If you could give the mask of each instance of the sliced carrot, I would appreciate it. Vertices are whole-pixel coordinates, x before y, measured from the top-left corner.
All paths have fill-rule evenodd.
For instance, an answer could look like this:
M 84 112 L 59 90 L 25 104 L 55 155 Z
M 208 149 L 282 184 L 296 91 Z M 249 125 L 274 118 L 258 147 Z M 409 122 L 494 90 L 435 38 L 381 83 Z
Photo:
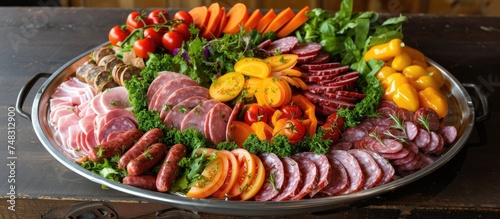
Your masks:
M 220 8 L 219 4 L 216 2 L 214 3 L 213 3 L 208 7 L 208 11 L 210 16 L 207 23 L 205 30 L 202 32 L 201 37 L 208 39 L 216 38 L 215 34 L 220 23 L 222 14 Z
M 256 28 L 257 25 L 260 19 L 261 20 L 263 16 L 263 15 L 260 11 L 260 9 L 255 9 L 251 14 L 248 19 L 244 26 L 245 32 L 247 33 Z
M 222 31 L 226 25 L 227 21 L 226 12 L 225 7 L 221 7 L 220 11 L 221 15 L 220 26 L 219 24 L 217 30 L 215 34 L 216 37 L 220 37 L 222 33 Z
M 248 19 L 249 15 L 248 10 L 245 4 L 241 3 L 236 3 L 235 5 L 231 7 L 226 15 L 227 17 L 227 21 L 226 25 L 222 31 L 223 33 L 228 34 L 234 34 L 239 32 L 240 28 L 240 26 L 245 24 Z
M 282 38 L 289 35 L 291 33 L 298 28 L 308 20 L 308 17 L 306 16 L 306 12 L 310 11 L 310 6 L 306 6 L 298 12 L 287 24 L 277 31 L 277 37 Z
M 279 13 L 265 29 L 262 33 L 268 32 L 270 31 L 275 32 L 282 27 L 288 22 L 295 16 L 295 14 L 289 6 L 288 8 L 287 8 Z
M 260 19 L 260 20 L 257 25 L 257 31 L 260 31 L 258 32 L 263 33 L 264 29 L 275 19 L 276 15 L 276 14 L 272 8 Z
M 193 22 L 198 29 L 200 29 L 200 32 L 202 32 L 205 28 L 208 22 L 210 14 L 207 7 L 205 6 L 199 6 L 193 8 L 188 12 L 193 18 Z

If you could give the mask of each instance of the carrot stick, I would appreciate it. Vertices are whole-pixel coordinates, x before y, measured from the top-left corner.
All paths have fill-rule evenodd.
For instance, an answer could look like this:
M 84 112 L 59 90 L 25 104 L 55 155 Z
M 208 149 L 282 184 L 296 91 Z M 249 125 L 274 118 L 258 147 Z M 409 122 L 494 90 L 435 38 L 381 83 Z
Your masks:
M 240 26 L 245 24 L 249 17 L 248 10 L 245 4 L 241 3 L 236 3 L 235 5 L 231 7 L 228 12 L 226 16 L 227 16 L 227 22 L 222 32 L 226 34 L 234 34 L 239 32 L 240 28 Z
M 188 12 L 193 18 L 193 22 L 198 29 L 200 29 L 200 32 L 202 32 L 205 28 L 207 24 L 209 19 L 209 15 L 210 15 L 207 7 L 205 6 L 199 6 L 193 8 Z
M 221 36 L 222 32 L 222 31 L 226 25 L 227 21 L 226 12 L 225 7 L 221 7 L 220 11 L 221 15 L 221 19 L 220 24 L 217 29 L 215 36 L 217 37 Z
M 308 17 L 306 16 L 306 12 L 310 11 L 310 7 L 308 6 L 306 6 L 298 12 L 285 26 L 278 30 L 277 35 L 277 37 L 282 38 L 289 35 L 291 33 L 298 28 L 308 20 Z
M 244 26 L 245 30 L 246 33 L 250 32 L 250 30 L 254 29 L 257 25 L 260 19 L 261 20 L 263 16 L 263 15 L 260 11 L 260 9 L 255 9 L 249 17 L 247 21 Z
M 272 8 L 261 18 L 262 19 L 258 22 L 257 27 L 257 31 L 260 31 L 258 32 L 263 33 L 264 29 L 269 25 L 276 16 L 276 14 Z
M 291 9 L 290 7 L 289 7 L 282 11 L 281 11 L 265 29 L 262 33 L 268 32 L 271 31 L 275 32 L 280 28 L 283 26 L 295 16 L 295 14 Z
M 201 37 L 208 39 L 210 39 L 216 37 L 215 34 L 217 30 L 217 28 L 220 23 L 222 13 L 219 12 L 221 12 L 219 4 L 217 2 L 213 3 L 209 6 L 208 11 L 210 16 L 207 23 L 205 30 L 202 32 Z

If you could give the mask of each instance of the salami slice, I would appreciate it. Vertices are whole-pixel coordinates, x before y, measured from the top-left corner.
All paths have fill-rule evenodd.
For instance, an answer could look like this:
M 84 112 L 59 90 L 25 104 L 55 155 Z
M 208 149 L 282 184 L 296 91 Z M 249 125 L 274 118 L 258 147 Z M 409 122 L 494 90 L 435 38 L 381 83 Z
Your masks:
M 428 127 L 430 131 L 435 131 L 439 130 L 440 126 L 440 122 L 439 115 L 433 110 L 429 108 L 423 107 L 424 108 L 419 108 L 414 114 L 413 118 L 413 122 L 415 122 L 415 124 L 420 124 L 420 125 L 423 129 L 425 127 L 421 124 L 424 120 L 428 125 Z
M 265 49 L 269 55 L 271 55 L 282 54 L 291 52 L 294 47 L 298 44 L 298 38 L 294 36 L 289 36 L 271 42 L 268 46 L 265 47 Z
M 429 132 L 426 132 L 428 131 L 422 128 L 419 128 L 418 134 L 417 135 L 414 140 L 415 144 L 420 148 L 424 148 L 430 142 L 431 138 Z
M 368 132 L 364 129 L 356 127 L 348 127 L 343 133 L 343 140 L 349 142 L 355 142 L 361 140 L 361 138 L 362 138 L 368 134 Z
M 215 105 L 221 102 L 219 102 L 215 100 L 211 99 L 204 102 L 200 105 L 196 106 L 187 114 L 186 115 L 182 121 L 180 130 L 183 131 L 187 129 L 194 129 L 199 131 L 203 133 L 205 133 L 205 124 L 208 113 L 214 106 Z
M 430 132 L 430 137 L 431 137 L 430 141 L 426 146 L 422 148 L 423 151 L 429 153 L 435 153 L 442 149 L 443 141 L 442 136 L 437 133 L 433 131 Z
M 309 92 L 305 92 L 304 95 L 307 99 L 314 103 L 318 104 L 322 104 L 327 106 L 339 108 L 347 108 L 351 109 L 355 107 L 355 104 L 337 100 L 333 99 L 330 99 L 320 95 L 311 93 Z
M 317 154 L 313 152 L 302 152 L 295 155 L 294 156 L 306 158 L 314 162 L 318 171 L 319 177 L 318 175 L 318 180 L 316 188 L 312 190 L 309 194 L 310 197 L 315 197 L 313 196 L 325 187 L 325 186 L 329 184 L 332 177 L 332 169 L 327 157 L 323 154 Z
M 299 185 L 299 183 L 301 179 L 301 172 L 300 172 L 298 163 L 293 159 L 289 157 L 282 157 L 281 160 L 284 168 L 285 178 L 283 186 L 280 190 L 277 196 L 276 196 L 271 200 L 276 201 L 278 201 L 289 200 L 295 193 Z
M 341 73 L 345 72 L 349 70 L 349 66 L 338 66 L 340 67 L 335 67 L 323 69 L 313 70 L 308 70 L 308 74 L 310 75 L 321 76 L 327 76 L 325 75 L 333 76 L 337 76 Z M 334 77 L 330 78 L 333 79 Z
M 452 143 L 456 140 L 457 134 L 457 129 L 453 126 L 443 126 L 445 127 L 441 128 L 440 132 L 443 138 L 445 147 L 447 145 L 453 144 Z
M 179 73 L 166 71 L 162 71 L 164 72 L 159 72 L 157 77 L 153 80 L 148 88 L 147 95 L 147 99 L 149 104 L 151 100 L 152 99 L 154 94 L 166 83 L 171 80 L 178 78 L 182 78 L 189 79 L 189 77 L 185 75 Z
M 348 151 L 347 152 L 356 158 L 362 169 L 363 173 L 365 177 L 365 182 L 363 186 L 363 189 L 368 189 L 373 187 L 377 185 L 383 177 L 383 173 L 381 169 L 372 156 L 365 151 L 367 150 L 359 149 L 352 149 Z
M 189 98 L 188 98 L 181 102 L 176 105 L 168 112 L 163 121 L 163 122 L 168 130 L 169 129 L 173 128 L 180 129 L 181 128 L 181 124 L 183 120 L 187 113 L 191 111 L 195 106 L 200 105 L 207 100 L 209 100 L 205 97 L 199 96 L 194 96 Z
M 193 96 L 199 96 L 204 97 L 208 99 L 210 98 L 209 92 L 207 88 L 200 86 L 187 86 L 189 87 L 184 87 L 180 88 L 172 93 L 166 100 L 162 105 L 160 113 L 160 120 L 164 120 L 170 109 L 174 106 L 186 99 Z
M 312 64 L 304 64 L 300 65 L 300 68 L 306 70 L 317 70 L 331 68 L 339 67 L 340 65 L 340 63 L 338 62 L 332 62 L 328 63 Z
M 230 107 L 223 103 L 217 103 L 209 112 L 205 124 L 205 136 L 210 139 L 212 143 L 216 145 L 221 142 L 226 140 L 227 126 L 232 110 Z
M 332 170 L 332 177 L 330 183 L 319 192 L 332 196 L 333 195 L 339 194 L 343 192 L 349 188 L 349 184 L 350 184 L 346 169 L 342 163 L 333 157 L 331 153 L 326 154 Z
M 329 61 L 330 57 L 328 53 L 324 52 L 322 52 L 320 51 L 313 60 L 310 61 L 309 64 L 314 64 L 327 63 Z
M 418 126 L 416 125 L 411 121 L 405 121 L 404 124 L 406 134 L 409 141 L 413 141 L 416 137 L 418 134 Z
M 232 121 L 235 121 L 237 118 L 244 105 L 245 105 L 244 102 L 239 102 L 237 103 L 236 103 L 231 114 L 229 118 L 227 127 L 226 128 L 226 141 L 231 141 L 232 139 L 230 132 L 230 129 Z
M 330 152 L 334 158 L 342 163 L 342 164 L 346 169 L 349 179 L 350 185 L 349 189 L 348 189 L 341 194 L 349 194 L 360 190 L 364 187 L 365 177 L 362 171 L 361 167 L 359 163 L 354 156 L 345 151 L 338 150 L 334 150 Z
M 254 197 L 256 201 L 266 201 L 270 200 L 276 196 L 283 187 L 285 179 L 285 174 L 283 164 L 279 157 L 272 153 L 265 153 L 258 156 L 262 161 L 264 165 L 266 173 L 266 179 L 263 185 L 258 192 Z
M 306 195 L 311 193 L 312 191 L 316 189 L 318 176 L 318 170 L 314 162 L 307 158 L 296 156 L 292 156 L 292 160 L 293 158 L 298 164 L 301 175 L 301 183 L 299 187 L 298 192 L 290 199 L 295 200 L 299 200 L 306 196 Z
M 190 79 L 182 78 L 177 78 L 168 81 L 158 90 L 155 92 L 150 102 L 149 101 L 148 109 L 151 110 L 155 110 L 159 112 L 160 112 L 163 106 L 163 105 L 170 96 L 173 93 L 177 90 L 184 87 L 193 86 L 199 86 L 199 84 L 195 81 L 189 78 Z
M 392 181 L 393 178 L 395 173 L 395 169 L 394 168 L 387 160 L 377 153 L 373 151 L 368 150 L 364 151 L 366 152 L 372 156 L 379 166 L 383 172 L 384 175 L 378 184 L 379 185 L 385 184 L 391 181 Z
M 322 47 L 321 44 L 314 42 L 306 42 L 304 43 L 300 43 L 295 46 L 292 50 L 291 53 L 296 54 L 299 56 L 303 56 L 314 55 L 318 54 Z

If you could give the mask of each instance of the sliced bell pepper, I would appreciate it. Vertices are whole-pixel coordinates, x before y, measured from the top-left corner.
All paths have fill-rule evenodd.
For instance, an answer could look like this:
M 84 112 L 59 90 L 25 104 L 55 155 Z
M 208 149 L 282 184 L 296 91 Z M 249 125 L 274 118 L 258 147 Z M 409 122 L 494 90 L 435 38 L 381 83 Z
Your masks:
M 307 131 L 311 136 L 315 134 L 316 133 L 317 125 L 318 121 L 315 115 L 315 105 L 302 95 L 300 94 L 296 94 L 292 96 L 292 102 L 301 108 L 302 111 L 305 118 L 304 120 L 308 119 L 309 121 L 310 119 L 310 123 L 307 127 Z

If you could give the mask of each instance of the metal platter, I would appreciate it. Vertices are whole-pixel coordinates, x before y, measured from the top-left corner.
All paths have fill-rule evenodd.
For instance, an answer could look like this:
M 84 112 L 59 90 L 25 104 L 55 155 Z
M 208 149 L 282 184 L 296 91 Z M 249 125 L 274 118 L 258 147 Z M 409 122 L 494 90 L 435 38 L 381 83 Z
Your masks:
M 34 76 L 21 90 L 18 97 L 17 110 L 21 116 L 31 119 L 34 130 L 39 139 L 48 152 L 57 160 L 70 170 L 96 183 L 104 185 L 112 189 L 153 201 L 161 202 L 177 208 L 201 212 L 229 215 L 285 215 L 317 212 L 348 207 L 357 203 L 397 189 L 405 186 L 433 172 L 442 166 L 455 156 L 467 142 L 476 120 L 473 103 L 464 86 L 448 71 L 432 60 L 428 60 L 429 64 L 434 66 L 443 72 L 446 82 L 442 89 L 448 97 L 449 103 L 449 113 L 444 119 L 445 125 L 453 125 L 457 128 L 459 136 L 455 142 L 445 150 L 435 162 L 416 172 L 383 185 L 351 194 L 293 201 L 269 202 L 243 201 L 229 201 L 213 199 L 193 199 L 171 194 L 150 191 L 133 187 L 106 179 L 83 168 L 68 154 L 57 143 L 54 139 L 54 131 L 48 121 L 49 107 L 49 101 L 56 88 L 69 77 L 74 76 L 76 69 L 89 59 L 89 54 L 93 49 L 69 61 L 52 74 L 39 74 Z M 31 90 L 35 81 L 42 77 L 49 77 L 36 93 L 33 103 L 31 114 L 24 112 L 22 106 L 29 90 Z

